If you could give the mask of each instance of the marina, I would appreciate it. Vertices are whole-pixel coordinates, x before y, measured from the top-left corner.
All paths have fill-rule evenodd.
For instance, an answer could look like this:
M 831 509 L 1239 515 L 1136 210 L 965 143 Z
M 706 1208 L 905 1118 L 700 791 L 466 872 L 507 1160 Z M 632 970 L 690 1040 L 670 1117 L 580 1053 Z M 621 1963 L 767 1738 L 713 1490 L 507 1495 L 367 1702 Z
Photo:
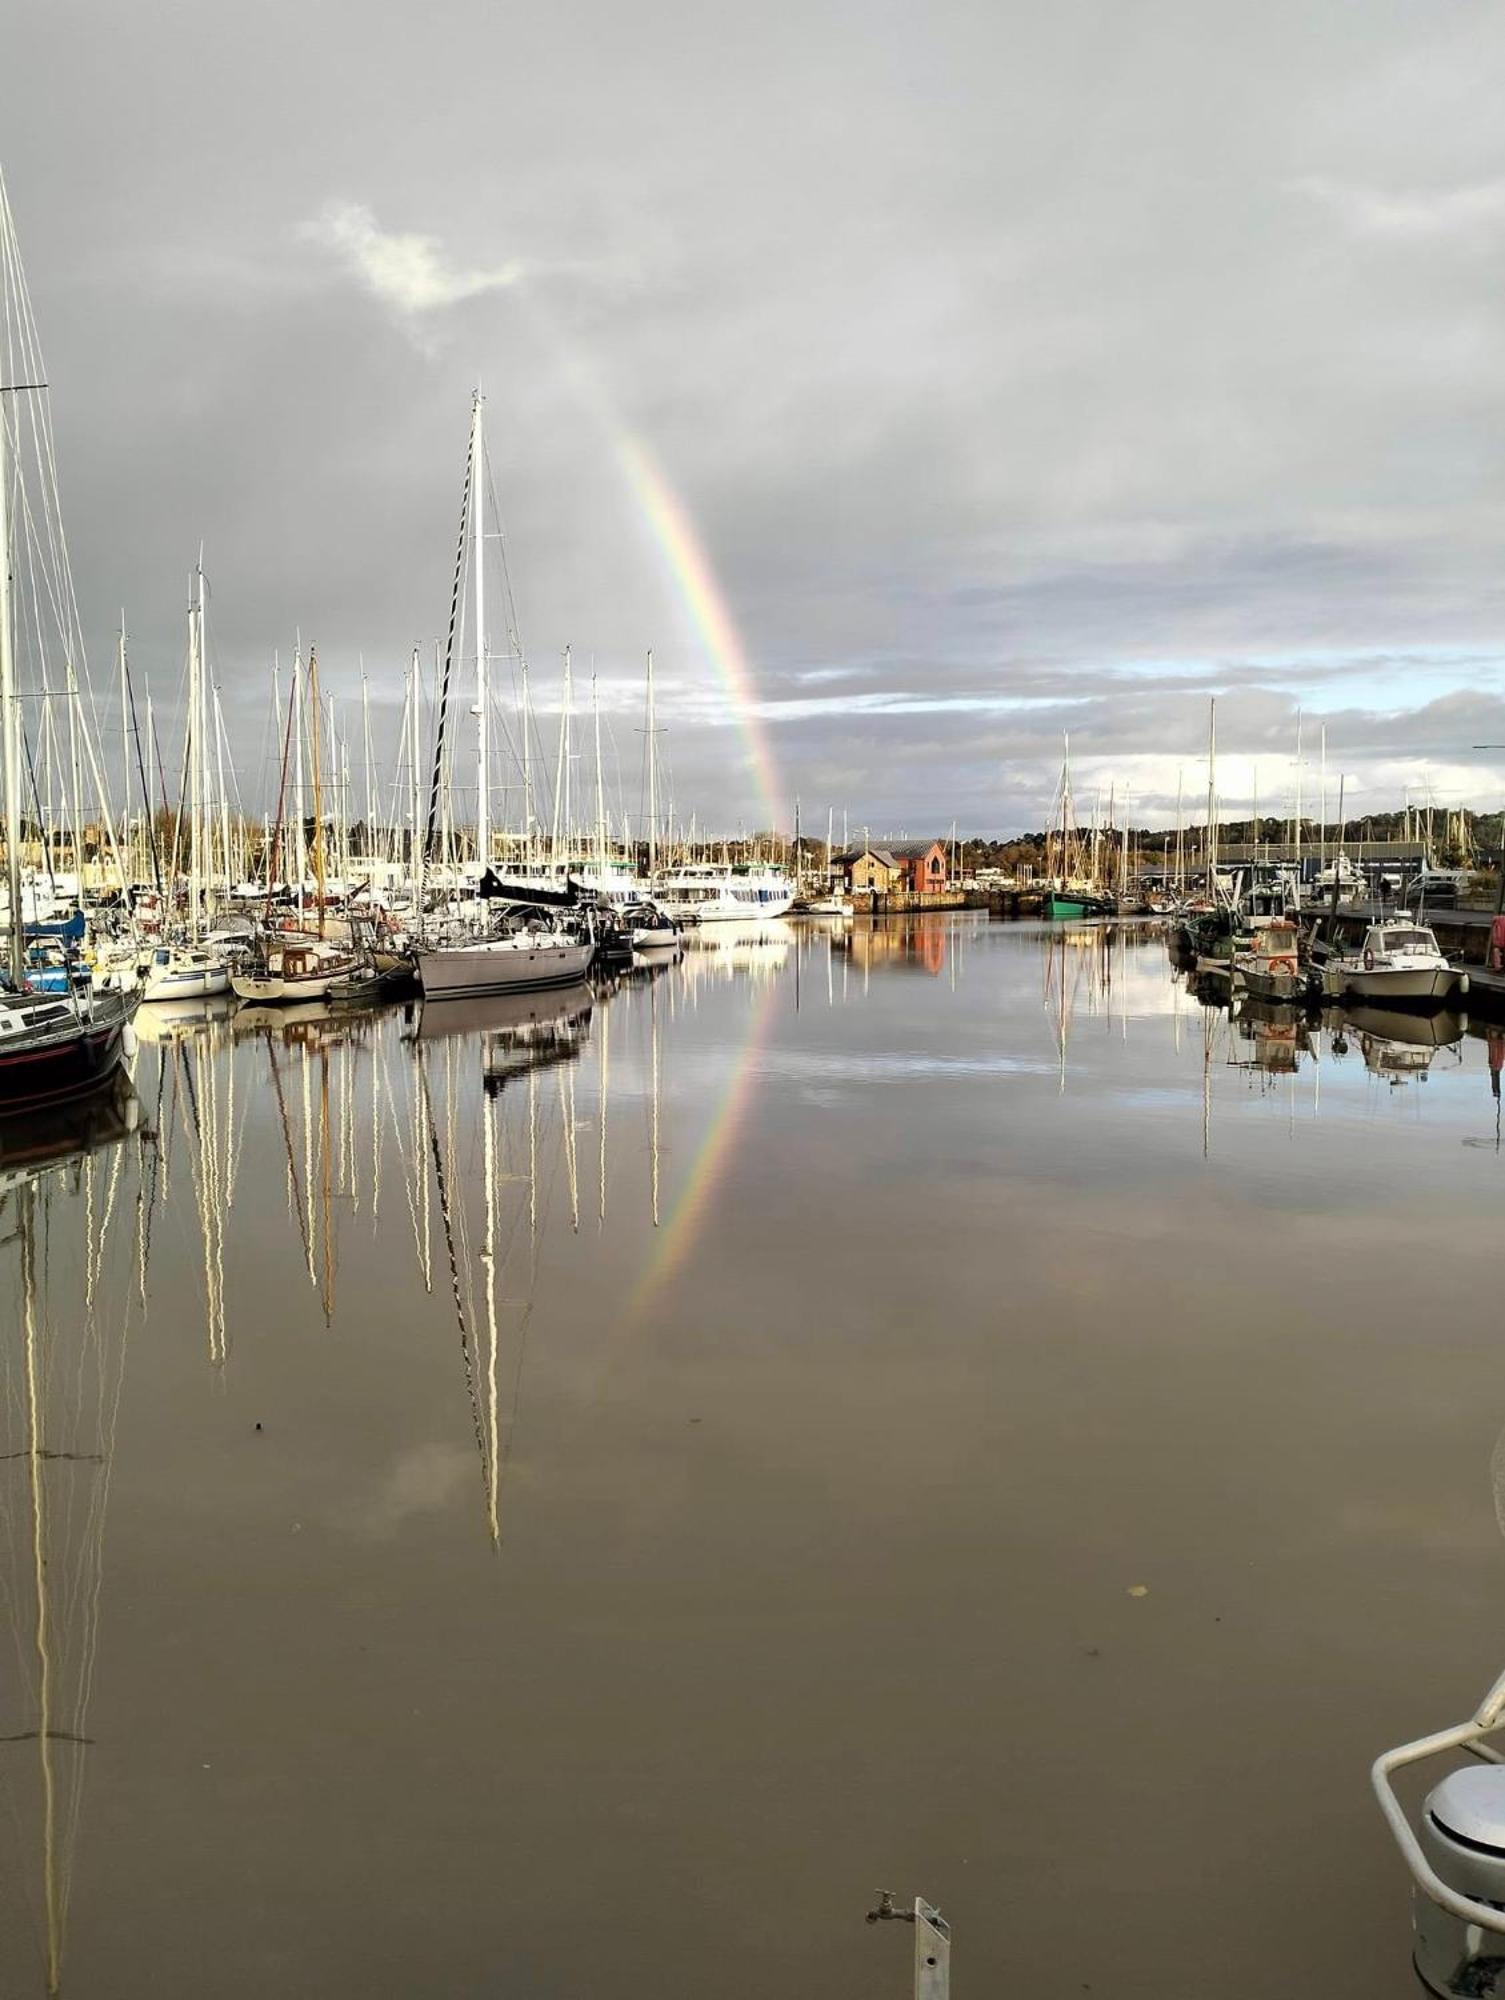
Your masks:
M 85 0 L 6 19 L 0 209 L 0 2000 L 1267 2000 L 1505 2000 L 1505 1386 L 1500 1353 L 1505 1132 L 1505 665 L 1500 608 L 1498 9 L 850 8 L 307 8 L 126 10 Z

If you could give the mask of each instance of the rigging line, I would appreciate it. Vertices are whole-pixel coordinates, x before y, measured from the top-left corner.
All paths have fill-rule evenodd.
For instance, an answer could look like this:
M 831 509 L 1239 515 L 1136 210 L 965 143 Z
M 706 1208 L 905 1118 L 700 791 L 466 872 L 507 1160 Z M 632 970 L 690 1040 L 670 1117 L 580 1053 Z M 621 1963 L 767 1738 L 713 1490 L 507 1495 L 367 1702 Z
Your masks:
M 277 1064 L 271 1031 L 269 1027 L 263 1030 L 278 1106 L 287 1159 L 289 1176 L 292 1183 L 295 1209 L 306 1263 L 310 1260 L 311 1254 L 305 1222 L 302 1197 L 298 1187 L 297 1172 L 285 1094 L 280 1071 Z
M 472 486 L 475 470 L 473 440 L 467 446 L 465 479 L 463 483 L 461 517 L 452 591 L 452 597 L 441 684 L 425 835 L 424 861 L 432 848 L 436 830 L 440 789 L 443 770 L 449 695 L 455 648 L 456 629 L 461 597 Z
M 122 668 L 125 680 L 147 835 L 149 841 L 155 887 L 160 901 L 163 887 L 156 828 L 145 766 L 133 683 L 122 623 Z M 127 785 L 127 811 L 129 810 Z
M 451 1276 L 452 1291 L 460 1334 L 465 1382 L 481 1466 L 483 1493 L 489 1492 L 490 1472 L 484 1428 L 476 1388 L 474 1367 L 464 1309 L 447 1185 L 437 1124 L 434 1118 L 427 1066 L 420 1050 L 418 1061 L 419 1078 L 430 1139 L 431 1153 Z

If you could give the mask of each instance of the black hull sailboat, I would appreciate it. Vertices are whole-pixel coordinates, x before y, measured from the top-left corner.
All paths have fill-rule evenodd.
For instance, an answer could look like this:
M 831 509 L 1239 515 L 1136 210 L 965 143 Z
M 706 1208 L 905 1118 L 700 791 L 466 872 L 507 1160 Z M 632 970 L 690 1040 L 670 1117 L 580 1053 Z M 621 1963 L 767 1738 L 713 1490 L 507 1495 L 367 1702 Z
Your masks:
M 15 994 L 0 996 L 0 1117 L 69 1103 L 88 1096 L 111 1082 L 126 1051 L 125 1038 L 136 1003 L 136 995 L 102 994 L 81 1012 L 70 999 L 47 995 Z
M 21 328 L 18 348 L 8 340 L 0 382 L 0 784 L 3 788 L 4 880 L 9 977 L 0 982 L 0 1114 L 29 1113 L 88 1097 L 114 1078 L 125 1050 L 135 995 L 75 991 L 72 976 L 64 993 L 29 992 L 22 871 L 23 839 L 44 843 L 47 829 L 22 825 L 23 739 L 15 644 L 18 621 L 11 598 L 16 576 L 28 578 L 39 605 L 73 606 L 71 578 L 48 566 L 62 561 L 61 511 L 56 490 L 50 417 L 45 400 L 47 379 L 38 350 L 4 186 L 0 178 L 0 264 L 3 268 L 5 326 Z M 37 638 L 42 655 L 50 642 L 69 660 L 82 657 L 82 636 L 70 625 L 56 640 Z M 43 634 L 41 614 L 25 620 L 23 630 Z M 30 457 L 24 464 L 18 446 L 25 440 Z M 75 833 L 75 866 L 83 867 Z M 28 405 L 24 421 L 17 411 L 23 400 Z M 18 561 L 18 543 L 30 550 Z

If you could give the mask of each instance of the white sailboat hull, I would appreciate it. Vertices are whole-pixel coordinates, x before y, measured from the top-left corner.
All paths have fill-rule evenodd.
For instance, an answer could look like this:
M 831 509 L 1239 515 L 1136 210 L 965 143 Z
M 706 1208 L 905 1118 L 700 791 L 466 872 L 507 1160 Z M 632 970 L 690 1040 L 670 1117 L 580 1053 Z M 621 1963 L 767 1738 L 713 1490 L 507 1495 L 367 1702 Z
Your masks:
M 243 1001 L 265 1004 L 290 1004 L 325 998 L 333 987 L 349 976 L 351 967 L 345 966 L 305 977 L 287 977 L 275 975 L 236 974 L 232 981 L 234 991 Z
M 466 945 L 416 949 L 417 978 L 425 998 L 437 999 L 513 992 L 571 983 L 585 979 L 595 947 L 589 942 L 539 940 L 521 944 L 507 941 L 481 941 Z

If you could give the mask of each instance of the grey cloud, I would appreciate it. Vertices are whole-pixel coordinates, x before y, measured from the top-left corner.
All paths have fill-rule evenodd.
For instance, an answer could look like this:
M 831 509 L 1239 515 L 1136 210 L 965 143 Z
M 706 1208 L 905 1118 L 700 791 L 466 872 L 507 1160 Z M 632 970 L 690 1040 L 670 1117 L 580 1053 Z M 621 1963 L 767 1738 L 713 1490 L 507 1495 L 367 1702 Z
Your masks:
M 1505 212 L 1505 148 L 1495 102 L 1505 20 L 1490 7 L 1108 4 L 716 7 L 575 0 L 530 16 L 463 3 L 204 10 L 193 18 L 66 0 L 7 30 L 6 166 L 50 363 L 70 536 L 98 669 L 122 601 L 166 720 L 175 697 L 189 566 L 205 542 L 216 654 L 248 795 L 263 789 L 267 665 L 301 631 L 348 702 L 364 654 L 382 745 L 393 736 L 407 651 L 443 630 L 470 389 L 483 378 L 512 575 L 545 721 L 563 645 L 597 666 L 625 794 L 635 788 L 642 652 L 657 650 L 678 806 L 732 824 L 764 816 L 743 738 L 615 447 L 622 433 L 644 440 L 696 522 L 754 669 L 786 804 L 845 806 L 871 825 L 1021 826 L 1039 821 L 1068 726 L 1088 785 L 1109 774 L 1172 811 L 1176 765 L 1199 755 L 1208 693 L 1221 689 L 1231 785 L 1248 755 L 1288 760 L 1297 703 L 1326 709 L 1332 753 L 1357 786 L 1433 782 L 1493 806 L 1501 767 L 1465 745 L 1501 739 L 1505 310 L 1494 269 Z

